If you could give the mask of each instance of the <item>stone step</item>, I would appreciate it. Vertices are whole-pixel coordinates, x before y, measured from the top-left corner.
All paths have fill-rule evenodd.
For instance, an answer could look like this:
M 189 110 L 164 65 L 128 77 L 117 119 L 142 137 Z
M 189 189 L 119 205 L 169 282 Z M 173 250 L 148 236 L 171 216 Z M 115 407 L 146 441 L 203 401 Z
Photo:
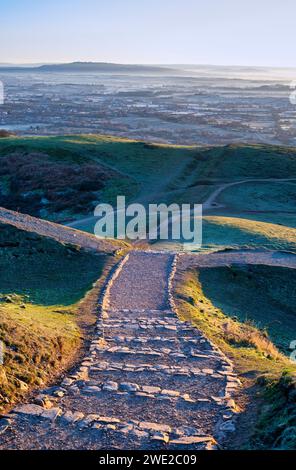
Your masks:
M 114 309 L 106 308 L 105 311 L 109 316 L 111 318 L 114 316 L 121 315 L 121 313 L 123 318 L 126 315 L 132 315 L 130 316 L 137 315 L 135 316 L 140 315 L 144 317 L 151 318 L 151 314 L 152 316 L 154 314 L 160 317 L 166 316 L 164 317 L 170 317 L 177 318 L 176 314 L 171 310 L 167 310 L 145 309 Z
M 202 434 L 212 433 L 212 420 L 216 420 L 217 416 L 221 416 L 227 410 L 225 400 L 220 400 L 219 403 L 212 399 L 188 401 L 182 398 L 168 396 L 162 399 L 148 396 L 142 392 L 134 392 L 102 391 L 95 389 L 82 390 L 75 386 L 75 390 L 69 389 L 68 394 L 61 399 L 64 410 L 78 410 L 86 414 L 90 414 L 100 412 L 100 414 L 114 417 L 123 416 L 125 420 L 139 420 L 157 422 L 165 416 L 166 422 L 176 427 L 183 426 L 188 424 L 199 429 Z
M 93 415 L 85 415 L 78 411 L 74 412 L 68 411 L 56 419 L 55 426 L 55 432 L 52 431 L 52 425 L 48 427 L 48 422 L 39 417 L 19 416 L 16 421 L 24 432 L 24 436 L 20 444 L 27 449 L 52 449 L 61 450 L 80 449 L 107 450 L 120 449 L 129 450 L 133 449 L 150 450 L 177 450 L 181 449 L 206 450 L 217 448 L 216 441 L 211 435 L 202 433 L 197 429 L 188 426 L 173 427 L 166 424 L 131 420 L 126 421 L 106 416 Z M 32 425 L 35 429 L 32 434 Z
M 117 448 L 120 442 L 120 447 L 127 450 L 131 448 L 146 449 L 191 449 L 201 450 L 206 449 L 212 449 L 216 447 L 216 441 L 211 435 L 205 434 L 197 427 L 189 426 L 173 426 L 160 422 L 146 421 L 133 419 L 127 420 L 113 416 L 94 413 L 87 414 L 80 411 L 67 410 L 66 412 L 60 411 L 59 415 L 49 420 L 58 425 L 63 436 L 67 435 L 67 441 L 71 442 L 73 438 L 77 441 L 84 442 L 84 448 L 87 448 L 86 441 L 94 442 L 97 449 L 110 449 Z M 50 419 L 42 417 L 41 410 L 33 410 L 31 415 L 29 408 L 26 411 L 25 407 L 31 405 L 23 405 L 24 413 L 19 412 L 17 418 L 24 430 L 34 419 L 34 426 L 37 432 L 35 434 L 38 440 L 38 430 L 41 426 L 43 436 L 46 431 L 42 423 Z M 50 433 L 50 426 L 47 425 L 47 432 Z
M 157 373 L 141 372 L 124 372 L 118 369 L 117 371 L 93 373 L 89 374 L 89 379 L 79 384 L 80 389 L 87 387 L 96 387 L 89 390 L 98 392 L 97 388 L 104 389 L 104 383 L 112 382 L 111 388 L 113 387 L 115 391 L 129 391 L 130 393 L 143 392 L 149 395 L 153 395 L 155 399 L 159 394 L 161 399 L 165 395 L 179 397 L 185 396 L 188 402 L 191 399 L 195 400 L 207 398 L 216 401 L 225 396 L 227 382 L 224 376 L 218 375 L 216 379 L 211 375 L 200 375 L 197 380 L 196 376 L 189 377 L 170 375 L 161 375 Z M 166 393 L 162 392 L 165 389 Z
M 112 320 L 107 319 L 98 321 L 96 328 L 98 336 L 107 335 L 107 336 L 122 335 L 128 336 L 131 335 L 160 336 L 170 336 L 174 337 L 179 336 L 200 338 L 201 336 L 198 331 L 190 325 L 184 323 L 168 322 L 166 320 L 148 321 L 142 321 L 121 319 Z
M 175 325 L 155 323 L 153 324 L 149 323 L 141 323 L 133 322 L 135 323 L 127 322 L 114 322 L 106 323 L 98 328 L 99 332 L 101 330 L 105 332 L 108 330 L 114 334 L 122 333 L 125 331 L 131 331 L 143 333 L 147 333 L 151 334 L 151 332 L 158 332 L 158 336 L 160 332 L 167 331 L 172 332 L 175 336 L 178 331 L 177 327 Z M 182 331 L 184 330 L 179 330 Z
M 144 321 L 146 320 L 155 321 L 162 320 L 160 321 L 174 322 L 179 320 L 176 314 L 172 313 L 168 313 L 160 311 L 151 311 L 147 312 L 137 311 L 139 312 L 131 311 L 126 312 L 122 311 L 112 311 L 112 312 L 104 310 L 103 318 L 106 320 L 130 320 L 128 321 L 136 320 L 140 320 Z
M 104 346 L 100 345 L 93 345 L 92 349 L 102 353 L 110 353 L 134 355 L 138 356 L 143 355 L 153 357 L 169 356 L 172 360 L 179 359 L 181 360 L 186 359 L 191 362 L 200 359 L 219 359 L 222 363 L 222 360 L 218 353 L 215 353 L 215 351 L 211 351 L 211 354 L 205 354 L 204 350 L 190 348 L 188 351 L 183 351 L 181 345 L 177 342 L 174 348 L 165 347 L 151 348 L 147 345 L 144 347 L 140 341 L 136 344 L 131 344 L 130 346 L 122 345 L 115 344 L 115 345 L 108 343 Z
M 162 354 L 161 356 L 152 355 L 138 353 L 136 354 L 113 352 L 104 352 L 96 353 L 96 358 L 98 358 L 103 362 L 120 362 L 125 361 L 131 363 L 131 362 L 136 366 L 143 367 L 143 363 L 144 365 L 151 364 L 153 368 L 155 365 L 178 366 L 183 367 L 187 366 L 191 368 L 195 367 L 201 369 L 217 370 L 221 368 L 221 364 L 218 358 L 210 358 L 206 356 L 191 359 L 186 357 L 182 358 L 178 357 L 178 353 L 176 353 L 176 356 L 166 355 Z
M 158 325 L 146 327 L 146 325 L 138 326 L 140 325 L 130 325 L 124 324 L 120 325 L 116 324 L 114 325 L 104 326 L 97 330 L 98 337 L 110 337 L 120 335 L 128 336 L 147 337 L 148 335 L 152 338 L 156 336 L 159 337 L 159 336 L 171 338 L 186 337 L 186 336 L 191 337 L 194 335 L 195 331 L 191 329 L 178 329 L 173 325 L 169 325 L 165 327 L 161 325 Z
M 202 435 L 197 428 L 187 426 L 175 428 L 169 425 L 161 423 L 149 422 L 132 420 L 128 421 L 124 421 L 116 418 L 108 417 L 101 417 L 97 415 L 87 415 L 78 425 L 80 428 L 85 426 L 89 429 L 96 430 L 112 432 L 121 435 L 121 439 L 129 440 L 128 439 L 150 440 L 149 448 L 152 442 L 169 446 L 170 449 L 177 448 L 187 448 L 208 449 L 217 444 L 212 436 L 206 435 Z
M 152 336 L 154 337 L 146 336 L 140 336 L 142 337 L 131 335 L 122 335 L 108 336 L 104 335 L 105 341 L 109 343 L 125 344 L 134 343 L 144 344 L 149 343 L 164 343 L 169 344 L 174 346 L 179 343 L 185 346 L 189 346 L 193 347 L 197 345 L 199 346 L 211 348 L 211 346 L 205 339 L 201 337 L 195 338 L 196 337 L 176 336 L 172 337 L 162 336 Z
M 120 372 L 124 371 L 137 373 L 144 372 L 152 373 L 156 372 L 168 377 L 168 375 L 177 376 L 192 377 L 209 376 L 224 380 L 227 375 L 224 370 L 220 369 L 216 370 L 207 368 L 200 368 L 188 365 L 181 366 L 175 365 L 176 366 L 146 363 L 140 363 L 136 364 L 128 362 L 99 361 L 98 361 L 94 361 L 90 367 L 90 373 L 95 371 L 99 372 L 109 370 L 114 371 L 118 370 Z
M 193 399 L 215 397 L 215 399 L 219 399 L 226 394 L 226 380 L 219 376 L 219 378 L 214 378 L 210 375 L 205 375 L 197 377 L 191 376 L 162 374 L 158 372 L 134 372 L 115 370 L 110 371 L 94 371 L 89 374 L 89 380 L 92 385 L 101 385 L 102 382 L 113 381 L 118 382 L 128 382 L 140 384 L 142 387 L 149 386 L 154 387 L 156 384 L 163 389 L 173 390 L 177 390 L 182 394 L 189 394 Z
M 113 356 L 112 362 L 120 362 L 125 358 L 129 358 L 128 361 L 135 364 L 143 363 L 147 360 L 153 364 L 163 364 L 178 365 L 194 367 L 193 364 L 203 368 L 212 368 L 216 370 L 222 366 L 223 362 L 221 357 L 213 351 L 209 354 L 205 354 L 205 351 L 193 350 L 184 353 L 184 352 L 175 348 L 150 348 L 139 345 L 139 347 L 119 346 L 111 346 L 108 344 L 103 347 L 94 345 L 91 347 L 91 351 L 103 360 L 110 361 L 110 357 Z M 200 363 L 204 365 L 199 366 Z
M 211 344 L 202 338 L 198 340 L 193 338 L 189 340 L 185 337 L 181 336 L 180 337 L 154 336 L 150 337 L 145 335 L 139 336 L 133 336 L 115 335 L 113 336 L 104 336 L 105 342 L 111 347 L 126 347 L 133 348 L 142 347 L 154 349 L 172 349 L 176 352 L 182 353 L 188 356 L 194 355 L 194 353 L 201 354 L 210 352 L 211 355 L 219 355 L 218 352 L 213 351 Z M 96 347 L 91 349 L 97 349 Z
M 176 318 L 163 318 L 165 319 L 157 318 L 142 317 L 134 318 L 124 318 L 120 317 L 118 318 L 105 318 L 101 321 L 98 322 L 98 325 L 107 328 L 111 328 L 118 325 L 118 326 L 126 328 L 128 324 L 128 326 L 132 325 L 140 327 L 144 327 L 151 328 L 159 326 L 165 327 L 172 326 L 179 328 L 180 327 L 188 327 L 190 326 L 185 324 Z M 192 331 L 194 329 L 191 327 Z
M 198 398 L 190 396 L 187 392 L 185 393 L 179 390 L 171 389 L 166 389 L 164 384 L 160 386 L 154 385 L 146 385 L 130 382 L 101 381 L 79 381 L 74 387 L 69 388 L 68 393 L 72 394 L 73 393 L 77 396 L 99 396 L 103 400 L 111 395 L 116 399 L 119 397 L 131 397 L 135 400 L 154 402 L 164 401 L 175 407 L 186 407 L 186 409 L 190 408 L 195 410 L 211 403 L 221 405 L 225 404 L 222 397 L 214 397 L 210 396 L 206 398 L 202 397 Z

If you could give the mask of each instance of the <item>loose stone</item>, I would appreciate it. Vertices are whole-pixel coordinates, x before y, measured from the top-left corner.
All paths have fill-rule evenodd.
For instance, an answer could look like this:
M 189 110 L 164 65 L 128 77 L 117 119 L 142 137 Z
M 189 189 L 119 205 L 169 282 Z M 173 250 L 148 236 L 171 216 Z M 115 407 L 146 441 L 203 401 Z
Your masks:
M 119 388 L 120 390 L 130 392 L 135 392 L 139 390 L 140 388 L 137 384 L 133 383 L 130 383 L 126 382 L 124 383 L 120 383 Z
M 107 381 L 109 382 L 104 383 L 102 387 L 103 390 L 108 391 L 117 391 L 118 389 L 118 385 L 117 383 L 112 381 Z

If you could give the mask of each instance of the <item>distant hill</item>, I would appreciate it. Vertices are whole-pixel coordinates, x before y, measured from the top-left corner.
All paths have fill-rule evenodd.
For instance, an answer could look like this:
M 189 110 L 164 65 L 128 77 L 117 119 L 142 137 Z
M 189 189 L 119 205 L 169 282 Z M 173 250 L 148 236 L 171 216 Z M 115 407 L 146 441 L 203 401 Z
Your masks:
M 123 64 L 96 62 L 72 62 L 74 63 L 56 64 L 48 64 L 34 67 L 12 66 L 0 66 L 0 71 L 7 72 L 14 72 L 19 71 L 23 72 L 27 71 L 50 72 L 90 72 L 113 73 L 161 73 L 173 72 L 179 74 L 181 72 L 172 68 L 159 66 Z

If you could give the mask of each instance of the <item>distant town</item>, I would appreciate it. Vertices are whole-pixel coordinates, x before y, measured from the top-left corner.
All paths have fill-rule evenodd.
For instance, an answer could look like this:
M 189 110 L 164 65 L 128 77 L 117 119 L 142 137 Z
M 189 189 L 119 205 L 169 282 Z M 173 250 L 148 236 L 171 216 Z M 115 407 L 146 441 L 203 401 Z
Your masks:
M 59 70 L 53 66 L 45 68 L 0 68 L 0 79 L 4 86 L 5 96 L 4 104 L 0 106 L 0 129 L 10 130 L 22 135 L 47 135 L 81 133 L 97 133 L 110 134 L 137 139 L 176 144 L 222 145 L 237 142 L 264 143 L 287 145 L 295 145 L 296 109 L 289 99 L 290 91 L 290 80 L 270 75 L 267 79 L 264 74 L 248 73 L 227 67 L 179 67 L 174 68 L 121 66 L 94 70 L 89 66 L 83 71 L 83 67 L 64 67 Z

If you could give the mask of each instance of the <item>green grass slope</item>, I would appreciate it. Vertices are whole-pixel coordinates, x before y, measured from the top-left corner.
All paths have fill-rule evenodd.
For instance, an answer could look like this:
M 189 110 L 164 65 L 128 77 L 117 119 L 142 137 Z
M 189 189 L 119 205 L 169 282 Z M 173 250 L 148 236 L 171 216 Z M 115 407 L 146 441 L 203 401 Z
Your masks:
M 292 148 L 275 146 L 261 145 L 248 145 L 239 144 L 235 145 L 230 145 L 223 147 L 206 149 L 198 152 L 195 159 L 195 172 L 196 180 L 191 181 L 198 183 L 200 179 L 213 178 L 236 180 L 248 178 L 290 178 L 296 175 L 296 149 Z
M 4 363 L 0 368 L 0 410 L 23 396 L 30 388 L 44 384 L 71 362 L 79 349 L 84 332 L 80 327 L 82 320 L 82 304 L 77 304 L 92 287 L 93 283 L 100 277 L 109 258 L 105 255 L 87 253 L 70 246 L 65 246 L 57 242 L 1 224 L 0 229 L 0 339 L 4 345 Z
M 246 183 L 230 187 L 224 190 L 218 198 L 217 202 L 232 208 L 243 211 L 260 211 L 264 212 L 289 211 L 295 211 L 296 201 L 296 178 L 294 182 L 264 183 L 259 181 L 258 183 L 254 182 Z
M 205 295 L 215 306 L 223 311 L 226 315 L 241 321 L 253 322 L 259 329 L 266 330 L 273 343 L 288 356 L 290 355 L 290 343 L 295 339 L 296 319 L 294 300 L 296 296 L 296 270 L 286 268 L 262 266 L 239 266 L 212 268 L 201 270 L 199 278 Z

